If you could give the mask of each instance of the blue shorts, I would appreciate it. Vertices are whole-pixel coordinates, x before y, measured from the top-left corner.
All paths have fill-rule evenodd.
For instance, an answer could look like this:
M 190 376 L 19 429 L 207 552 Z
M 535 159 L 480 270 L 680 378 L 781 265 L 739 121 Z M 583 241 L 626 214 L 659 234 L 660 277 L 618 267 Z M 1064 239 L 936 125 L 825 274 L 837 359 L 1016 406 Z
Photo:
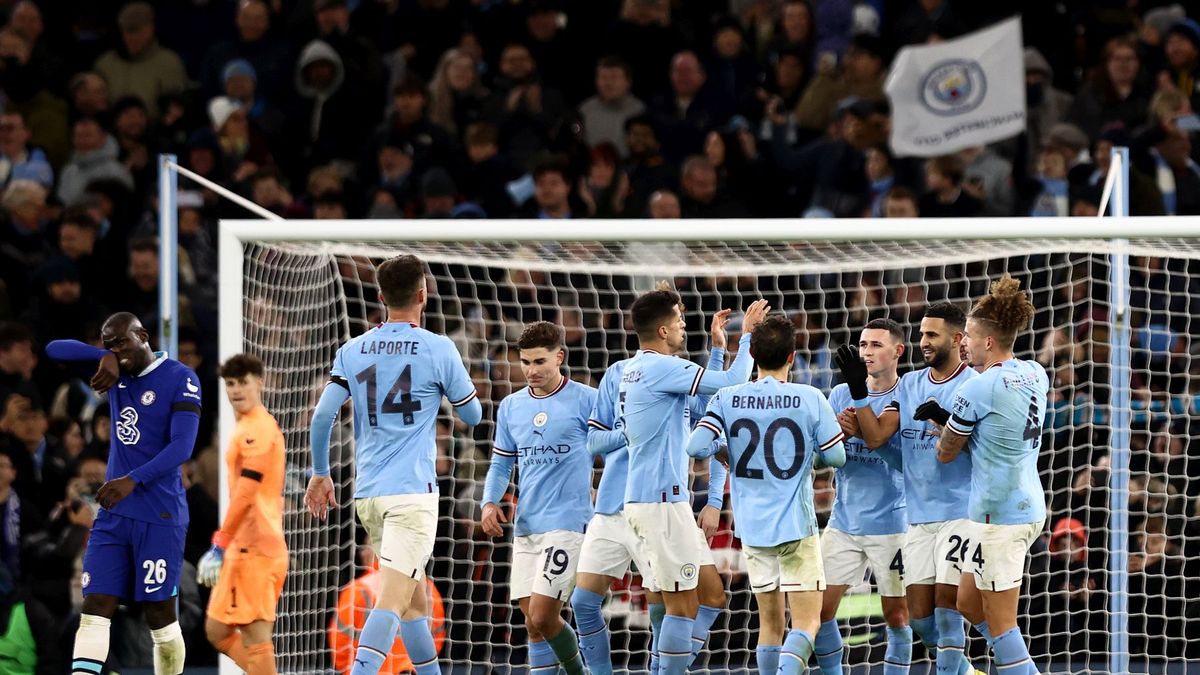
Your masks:
M 183 559 L 187 526 L 165 525 L 127 518 L 101 509 L 95 520 L 84 556 L 81 582 L 83 595 L 102 594 L 140 602 L 151 602 L 167 600 L 177 595 Z

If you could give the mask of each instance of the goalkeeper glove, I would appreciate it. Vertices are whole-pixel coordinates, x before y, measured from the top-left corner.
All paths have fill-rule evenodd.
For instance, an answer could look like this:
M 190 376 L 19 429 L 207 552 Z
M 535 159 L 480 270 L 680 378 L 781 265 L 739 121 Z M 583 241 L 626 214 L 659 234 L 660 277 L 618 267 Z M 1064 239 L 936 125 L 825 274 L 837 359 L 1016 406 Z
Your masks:
M 842 381 L 847 384 L 852 398 L 856 404 L 868 398 L 868 390 L 866 382 L 867 374 L 866 366 L 859 356 L 857 347 L 848 344 L 840 347 L 833 358 L 841 373 Z
M 218 530 L 213 534 L 211 547 L 201 558 L 197 567 L 197 583 L 202 586 L 211 587 L 216 585 L 223 563 L 224 552 L 230 541 L 231 537 Z
M 930 420 L 940 426 L 945 426 L 950 418 L 950 413 L 944 409 L 934 400 L 927 400 L 918 407 L 914 412 L 914 419 L 919 421 Z

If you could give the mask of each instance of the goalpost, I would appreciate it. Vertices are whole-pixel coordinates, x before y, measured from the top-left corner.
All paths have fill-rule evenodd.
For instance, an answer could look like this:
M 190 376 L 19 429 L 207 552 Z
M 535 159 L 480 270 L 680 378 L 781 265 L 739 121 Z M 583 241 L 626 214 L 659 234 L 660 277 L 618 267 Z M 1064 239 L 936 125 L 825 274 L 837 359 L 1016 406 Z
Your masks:
M 1034 293 L 1038 322 L 1017 344 L 1020 358 L 1048 357 L 1054 389 L 1040 471 L 1049 501 L 1047 535 L 1034 549 L 1020 612 L 1035 659 L 1077 669 L 1130 672 L 1130 656 L 1161 662 L 1193 654 L 1200 617 L 1170 615 L 1183 602 L 1166 588 L 1184 576 L 1183 559 L 1200 541 L 1191 531 L 1193 484 L 1171 474 L 1182 464 L 1169 453 L 1200 407 L 1180 406 L 1200 386 L 1200 359 L 1185 350 L 1200 284 L 1200 222 L 1186 218 L 1130 218 L 1115 207 L 1117 218 L 1070 219 L 645 221 L 301 221 L 223 220 L 220 225 L 220 359 L 248 350 L 262 357 L 268 370 L 266 401 L 287 438 L 286 529 L 293 560 L 277 624 L 276 651 L 281 672 L 334 672 L 329 632 L 344 629 L 334 611 L 338 593 L 355 574 L 352 429 L 340 418 L 330 448 L 340 507 L 322 524 L 303 513 L 302 495 L 309 474 L 307 424 L 337 346 L 368 328 L 380 312 L 371 265 L 403 251 L 418 254 L 429 264 L 432 282 L 426 325 L 455 339 L 485 402 L 485 419 L 474 433 L 439 425 L 441 524 L 431 574 L 443 599 L 445 623 L 438 631 L 443 666 L 524 666 L 523 636 L 505 582 L 510 541 L 488 541 L 475 528 L 479 489 L 489 456 L 494 404 L 523 382 L 507 351 L 515 326 L 541 317 L 567 325 L 570 375 L 595 382 L 609 363 L 629 355 L 633 342 L 621 314 L 636 293 L 665 278 L 677 284 L 687 306 L 689 357 L 700 358 L 709 315 L 719 306 L 738 310 L 760 295 L 794 318 L 802 336 L 794 378 L 828 390 L 836 380 L 828 355 L 873 317 L 888 315 L 914 330 L 924 304 L 945 298 L 965 305 L 986 290 L 987 282 L 1008 271 Z M 724 536 L 714 543 L 729 591 L 729 609 L 716 625 L 700 664 L 718 670 L 752 667 L 756 624 L 739 554 Z M 606 601 L 617 668 L 645 669 L 646 620 L 638 585 L 627 582 Z M 881 613 L 866 585 L 844 607 L 850 665 L 882 660 Z M 1048 552 L 1049 529 L 1065 517 L 1081 521 L 1087 551 L 1082 562 Z M 1129 573 L 1129 543 L 1142 552 L 1165 537 L 1167 550 L 1139 572 Z M 232 430 L 232 412 L 221 404 L 221 448 Z M 1114 181 L 1113 207 L 1126 204 L 1127 183 Z M 902 364 L 919 368 L 919 353 L 910 345 Z M 984 645 L 974 639 L 972 656 L 982 668 Z M 832 498 L 824 475 L 820 500 Z M 1143 457 L 1131 467 L 1131 446 Z

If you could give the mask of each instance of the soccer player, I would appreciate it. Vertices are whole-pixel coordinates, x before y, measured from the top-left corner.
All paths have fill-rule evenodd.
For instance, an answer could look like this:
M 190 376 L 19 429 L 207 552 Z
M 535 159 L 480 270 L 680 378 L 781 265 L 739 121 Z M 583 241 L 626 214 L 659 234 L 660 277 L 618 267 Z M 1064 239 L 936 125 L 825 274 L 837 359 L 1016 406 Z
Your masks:
M 968 316 L 964 344 L 970 364 L 984 366 L 982 373 L 959 388 L 951 410 L 930 410 L 930 419 L 945 426 L 937 447 L 939 461 L 952 464 L 965 448 L 971 455 L 971 487 L 968 512 L 977 546 L 971 557 L 975 585 L 980 593 L 985 620 L 994 638 L 991 644 L 999 672 L 1015 675 L 1037 672 L 1016 622 L 1020 591 L 1029 546 L 1042 532 L 1046 515 L 1045 495 L 1038 473 L 1037 462 L 1049 384 L 1044 368 L 1034 361 L 1015 359 L 1012 348 L 1017 334 L 1028 327 L 1034 315 L 1034 307 L 1016 279 L 1006 276 L 992 284 L 989 294 L 976 303 Z
M 612 669 L 609 634 L 602 613 L 604 595 L 614 582 L 623 577 L 633 562 L 641 575 L 643 587 L 646 591 L 652 634 L 650 671 L 657 674 L 658 660 L 657 644 L 665 609 L 643 546 L 632 531 L 623 514 L 628 467 L 628 455 L 619 402 L 619 386 L 625 368 L 631 359 L 625 359 L 610 365 L 601 381 L 595 405 L 589 418 L 588 448 L 593 455 L 604 456 L 604 470 L 597 490 L 595 512 L 585 532 L 575 588 L 571 598 L 586 663 L 593 675 L 611 675 Z M 699 607 L 692 635 L 692 663 L 699 656 L 712 624 L 725 604 L 725 588 L 709 549 L 702 549 L 698 586 Z M 709 465 L 708 499 L 697 520 L 707 539 L 718 526 L 727 474 L 726 467 L 714 458 Z M 708 368 L 720 371 L 724 366 L 727 337 L 724 329 L 730 312 L 723 310 L 714 315 L 710 334 L 712 341 Z M 690 397 L 690 419 L 698 419 L 704 414 L 700 397 Z
M 937 461 L 936 444 L 940 432 L 929 421 L 929 412 L 935 408 L 949 408 L 959 387 L 977 375 L 959 355 L 966 322 L 965 312 L 950 302 L 941 302 L 928 306 L 920 323 L 920 347 L 925 368 L 902 375 L 894 398 L 879 417 L 871 407 L 856 408 L 856 420 L 869 447 L 880 447 L 895 435 L 899 439 L 903 470 L 908 527 L 903 546 L 907 605 L 911 616 L 910 624 L 936 658 L 939 673 L 966 675 L 975 673 L 964 653 L 966 641 L 962 615 L 957 608 L 957 597 L 969 547 L 970 529 L 967 517 L 971 467 L 970 457 L 964 453 L 947 465 Z M 986 637 L 986 625 L 978 626 Z
M 750 337 L 769 309 L 765 300 L 754 301 L 745 311 L 739 354 L 727 371 L 710 370 L 673 355 L 685 346 L 685 325 L 677 292 L 657 289 L 639 296 L 630 309 L 641 349 L 625 366 L 619 390 L 629 461 L 624 514 L 638 540 L 645 546 L 651 569 L 663 595 L 666 615 L 662 621 L 658 646 L 660 670 L 668 675 L 683 674 L 691 660 L 693 635 L 699 609 L 698 578 L 707 542 L 695 522 L 689 502 L 690 464 L 684 448 L 690 428 L 688 396 L 714 393 L 720 388 L 747 381 L 753 364 L 748 347 Z
M 823 598 L 820 629 L 814 646 L 820 668 L 825 675 L 841 675 L 844 646 L 835 616 L 842 597 L 848 588 L 861 582 L 868 565 L 874 574 L 887 626 L 887 645 L 884 668 L 885 675 L 907 674 L 911 660 L 912 636 L 904 594 L 904 566 L 902 548 L 906 528 L 904 488 L 898 439 L 886 438 L 875 448 L 862 437 L 854 409 L 869 407 L 878 415 L 895 416 L 897 410 L 890 408 L 898 383 L 897 363 L 904 351 L 904 334 L 898 323 L 889 319 L 874 319 L 862 329 L 857 349 L 844 344 L 834 357 L 844 380 L 829 394 L 829 402 L 839 413 L 839 420 L 848 438 L 846 445 L 847 462 L 835 472 L 835 504 L 821 543 L 828 583 Z
M 436 479 L 436 421 L 443 396 L 449 400 L 463 422 L 472 426 L 480 421 L 483 413 L 474 386 L 451 339 L 420 328 L 420 323 L 428 295 L 424 263 L 414 255 L 401 255 L 381 263 L 376 271 L 380 300 L 387 308 L 387 321 L 342 345 L 335 356 L 330 378 L 317 405 L 311 425 L 313 472 L 305 498 L 310 513 L 324 520 L 330 506 L 337 506 L 329 463 L 329 439 L 334 421 L 345 399 L 353 397 L 356 477 L 355 494 L 357 516 L 370 536 L 381 563 L 381 578 L 378 599 L 364 625 L 351 675 L 375 675 L 391 649 L 397 629 L 418 675 L 438 675 L 440 669 L 425 610 L 424 574 L 435 543 L 439 498 Z
M 844 433 L 830 404 L 815 387 L 787 383 L 795 355 L 795 328 L 791 321 L 779 315 L 766 318 L 753 332 L 749 349 L 758 366 L 758 379 L 752 382 L 722 389 L 708 402 L 707 411 L 693 431 L 687 446 L 688 455 L 703 456 L 711 452 L 712 442 L 723 434 L 727 440 L 729 461 L 733 464 L 732 501 L 736 531 L 742 541 L 751 584 L 758 606 L 760 627 L 756 652 L 760 675 L 803 673 L 813 648 L 813 637 L 818 629 L 825 581 L 813 500 L 812 469 L 815 462 L 837 467 L 845 464 Z M 785 599 L 792 618 L 792 630 L 785 635 Z
M 283 486 L 285 466 L 285 442 L 277 422 L 262 404 L 264 366 L 260 359 L 250 354 L 237 354 L 218 369 L 237 422 L 226 456 L 231 497 L 223 526 L 213 534 L 211 549 L 199 560 L 197 580 L 202 586 L 216 586 L 210 598 L 205 629 L 210 643 L 250 675 L 272 675 L 276 672 L 272 638 L 276 609 L 287 573 L 288 558 L 283 529 Z
M 199 377 L 185 365 L 150 347 L 148 333 L 134 314 L 122 312 L 110 315 L 101 328 L 102 349 L 75 340 L 56 340 L 47 345 L 46 352 L 55 361 L 99 364 L 90 384 L 97 393 L 108 393 L 112 428 L 106 481 L 95 496 L 102 509 L 95 520 L 84 555 L 81 582 L 84 599 L 73 652 L 72 674 L 95 675 L 101 672 L 109 650 L 110 622 L 121 598 L 140 602 L 152 637 L 155 675 L 177 675 L 183 672 L 186 648 L 176 615 L 176 596 L 189 517 L 180 467 L 192 456 L 201 414 Z
M 568 675 L 582 675 L 584 668 L 576 633 L 561 618 L 562 605 L 571 595 L 586 526 L 591 512 L 592 457 L 587 449 L 587 419 L 595 403 L 596 389 L 566 378 L 561 371 L 565 356 L 563 328 L 550 322 L 540 321 L 526 325 L 517 343 L 521 367 L 529 386 L 502 399 L 497 412 L 492 459 L 485 481 L 480 526 L 491 537 L 503 536 L 502 524 L 508 522 L 500 502 L 509 485 L 514 464 L 518 465 L 518 486 L 520 502 L 514 524 L 514 550 L 509 584 L 511 598 L 517 601 L 525 617 L 531 673 L 554 673 L 561 665 Z

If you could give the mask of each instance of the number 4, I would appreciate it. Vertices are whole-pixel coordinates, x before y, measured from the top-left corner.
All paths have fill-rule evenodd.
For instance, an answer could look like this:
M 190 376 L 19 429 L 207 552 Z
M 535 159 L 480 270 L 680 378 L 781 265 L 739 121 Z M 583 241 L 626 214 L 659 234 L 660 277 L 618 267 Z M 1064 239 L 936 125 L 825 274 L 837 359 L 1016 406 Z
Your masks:
M 902 550 L 898 549 L 888 568 L 897 571 L 900 577 L 904 577 L 904 567 L 902 557 Z

